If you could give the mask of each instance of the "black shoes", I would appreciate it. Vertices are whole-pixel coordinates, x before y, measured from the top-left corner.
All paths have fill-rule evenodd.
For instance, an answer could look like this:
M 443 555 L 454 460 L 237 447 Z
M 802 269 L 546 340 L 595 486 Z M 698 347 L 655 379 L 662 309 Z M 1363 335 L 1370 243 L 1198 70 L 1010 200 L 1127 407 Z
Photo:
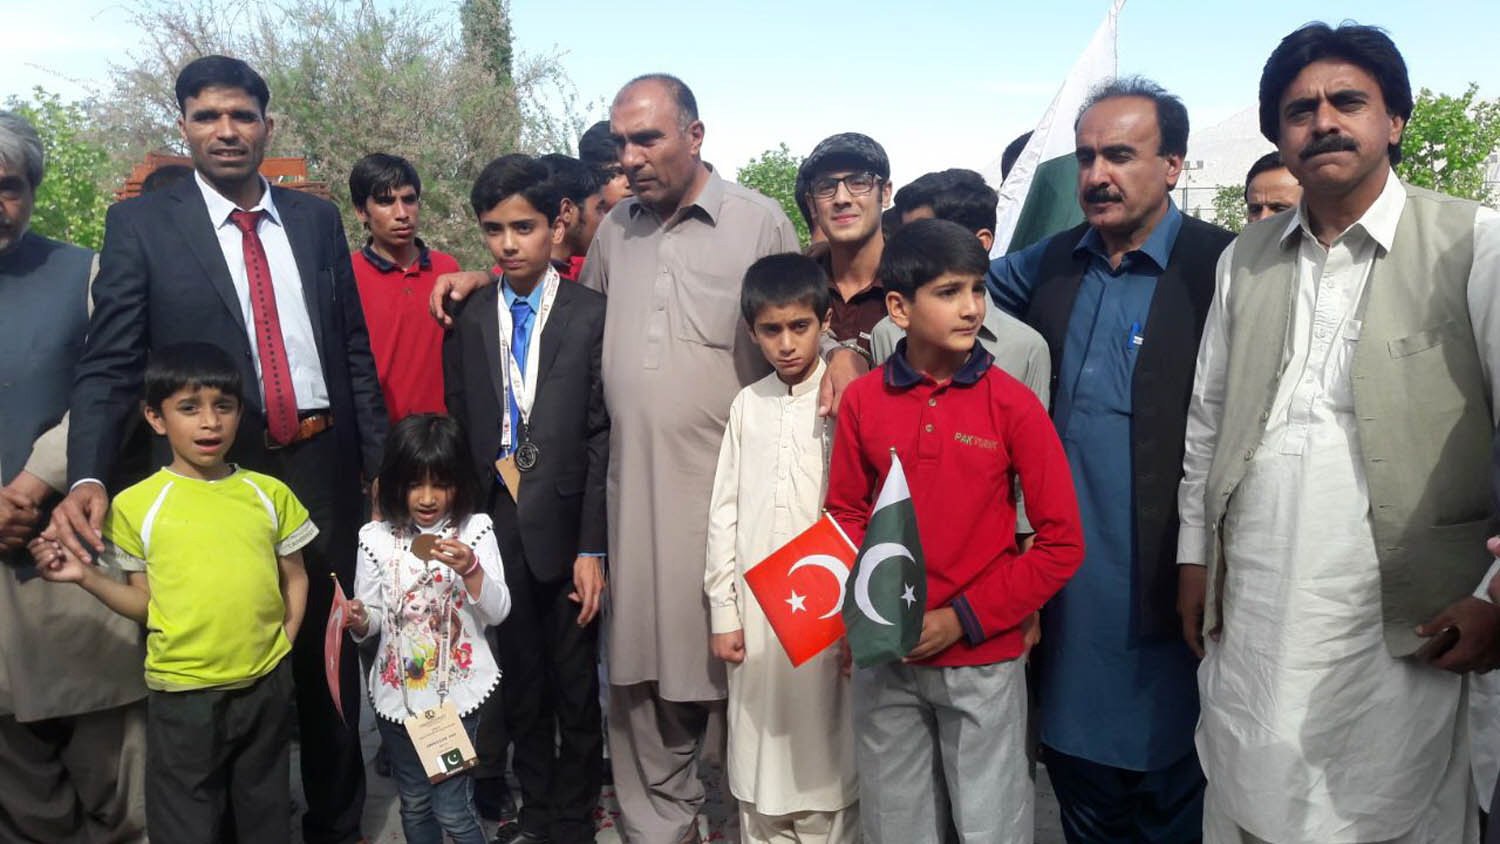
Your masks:
M 517 819 L 516 801 L 504 778 L 492 778 L 476 779 L 474 785 L 474 800 L 476 808 L 483 819 L 501 824 L 503 830 L 508 825 L 514 826 Z
M 491 844 L 550 844 L 549 838 L 521 830 L 519 823 L 511 823 L 500 828 Z

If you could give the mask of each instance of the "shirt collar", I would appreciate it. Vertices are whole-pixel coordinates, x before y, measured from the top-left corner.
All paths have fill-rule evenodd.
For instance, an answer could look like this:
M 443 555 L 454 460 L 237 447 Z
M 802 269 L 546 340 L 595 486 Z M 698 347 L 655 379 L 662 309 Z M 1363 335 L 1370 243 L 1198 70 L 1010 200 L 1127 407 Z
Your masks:
M 384 273 L 406 269 L 380 255 L 373 248 L 373 238 L 368 238 L 360 252 L 368 262 L 380 272 Z M 429 251 L 421 239 L 416 237 L 415 243 L 419 251 L 418 259 L 416 263 L 419 270 L 426 271 L 431 270 L 431 263 Z
M 817 390 L 827 366 L 820 355 L 815 363 L 815 367 L 812 373 L 800 383 L 791 386 L 789 393 L 791 397 L 795 398 L 805 396 Z
M 1406 199 L 1405 187 L 1393 169 L 1388 171 L 1387 180 L 1380 194 L 1363 215 L 1344 232 L 1340 234 L 1339 239 L 1358 229 L 1373 239 L 1386 253 L 1392 248 Z M 1305 200 L 1296 207 L 1281 234 L 1280 243 L 1284 246 L 1292 235 L 1299 232 L 1317 242 L 1306 219 Z
M 995 341 L 999 340 L 999 333 L 1003 323 L 999 313 L 999 306 L 987 300 L 985 317 L 979 329 L 978 335 L 981 340 Z
M 512 307 L 518 298 L 524 298 L 531 306 L 533 314 L 539 313 L 545 289 L 549 282 L 550 276 L 556 274 L 556 270 L 549 265 L 546 272 L 542 278 L 535 286 L 530 293 L 523 297 L 519 296 L 511 287 L 508 281 L 502 276 L 500 287 L 506 308 Z
M 895 351 L 884 363 L 884 381 L 887 386 L 899 390 L 907 390 L 926 380 L 932 380 L 911 366 L 906 357 L 907 338 L 903 337 L 897 344 Z M 980 343 L 975 342 L 966 360 L 955 373 L 952 379 L 954 383 L 966 386 L 976 383 L 993 364 L 994 358 Z
M 714 170 L 709 169 L 707 181 L 695 199 L 680 209 L 667 220 L 660 221 L 665 225 L 686 217 L 696 209 L 704 214 L 712 226 L 717 224 L 726 191 L 724 181 Z M 628 202 L 627 209 L 632 219 L 643 213 L 656 214 L 636 197 L 632 197 Z
M 1167 209 L 1164 215 L 1141 246 L 1126 255 L 1143 255 L 1154 263 L 1158 270 L 1164 270 L 1169 262 L 1171 252 L 1182 225 L 1182 215 L 1172 200 L 1168 197 Z M 1073 250 L 1075 254 L 1081 251 L 1086 251 L 1107 260 L 1109 255 L 1102 238 L 1096 229 L 1090 226 Z
M 195 171 L 194 175 L 195 181 L 204 199 L 210 218 L 216 229 L 231 224 L 229 215 L 240 208 L 221 194 L 206 181 L 201 174 Z M 255 206 L 246 210 L 252 211 L 263 210 L 267 212 L 267 217 L 278 226 L 283 226 L 273 196 L 270 184 L 263 176 L 259 176 L 263 189 L 261 198 Z

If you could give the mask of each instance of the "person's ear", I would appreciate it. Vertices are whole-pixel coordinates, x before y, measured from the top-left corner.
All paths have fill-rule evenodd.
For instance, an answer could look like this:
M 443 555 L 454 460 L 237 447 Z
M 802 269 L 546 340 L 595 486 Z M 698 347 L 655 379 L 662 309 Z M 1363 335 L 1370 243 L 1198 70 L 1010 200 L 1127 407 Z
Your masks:
M 992 230 L 988 229 L 981 229 L 976 232 L 976 235 L 987 254 L 992 250 L 994 243 L 994 234 Z
M 904 331 L 908 330 L 910 323 L 910 311 L 911 303 L 900 293 L 893 291 L 888 291 L 886 295 L 886 303 L 888 314 L 894 324 Z
M 1183 164 L 1183 156 L 1174 153 L 1163 156 L 1166 163 L 1166 182 L 1169 191 L 1176 189 L 1182 170 Z
M 695 157 L 701 157 L 701 147 L 705 134 L 705 128 L 702 120 L 695 120 L 687 127 L 687 134 L 689 141 L 689 151 Z
M 142 408 L 144 417 L 148 424 L 157 435 L 166 435 L 166 427 L 164 418 L 157 410 L 149 405 L 143 403 Z

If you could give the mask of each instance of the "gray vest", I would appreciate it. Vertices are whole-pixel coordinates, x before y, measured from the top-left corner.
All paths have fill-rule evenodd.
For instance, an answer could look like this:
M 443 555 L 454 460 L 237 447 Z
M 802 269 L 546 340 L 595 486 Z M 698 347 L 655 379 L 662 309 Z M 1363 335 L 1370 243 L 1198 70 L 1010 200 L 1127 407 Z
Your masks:
M 0 483 L 7 483 L 23 469 L 36 438 L 61 420 L 67 410 L 77 361 L 82 350 L 88 326 L 87 295 L 93 253 L 80 247 L 54 241 L 28 231 L 14 250 L 0 257 Z
M 1372 532 L 1379 562 L 1385 642 L 1392 655 L 1409 655 L 1422 643 L 1412 629 L 1476 588 L 1491 560 L 1485 548 L 1493 517 L 1487 464 L 1493 435 L 1492 400 L 1473 333 L 1467 300 L 1476 204 L 1405 185 L 1407 198 L 1390 252 L 1376 257 L 1358 316 L 1363 322 L 1351 369 L 1361 466 L 1368 483 Z M 1298 233 L 1279 244 L 1285 218 L 1247 228 L 1235 243 L 1226 315 L 1229 349 L 1225 402 L 1206 490 L 1206 519 L 1210 537 L 1206 630 L 1219 626 L 1224 570 L 1221 525 L 1234 493 L 1262 439 L 1285 364 L 1285 342 L 1267 342 L 1288 336 L 1296 283 Z

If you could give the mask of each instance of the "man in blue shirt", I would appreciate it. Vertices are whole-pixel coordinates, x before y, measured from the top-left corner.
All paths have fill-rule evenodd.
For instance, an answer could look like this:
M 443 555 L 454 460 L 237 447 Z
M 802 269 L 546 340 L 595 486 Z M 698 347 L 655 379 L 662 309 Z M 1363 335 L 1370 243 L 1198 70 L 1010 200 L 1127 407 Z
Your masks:
M 1043 638 L 1035 655 L 1043 758 L 1059 800 L 1068 842 L 1187 842 L 1201 839 L 1203 779 L 1192 740 L 1198 713 L 1195 656 L 1183 639 L 1176 609 L 1176 488 L 1181 475 L 1184 430 L 1197 346 L 1213 291 L 1216 259 L 1232 235 L 1181 213 L 1170 200 L 1186 151 L 1188 120 L 1183 103 L 1150 81 L 1132 78 L 1113 81 L 1092 93 L 1075 122 L 1079 201 L 1087 222 L 993 262 L 988 282 L 998 305 L 1029 323 L 1047 339 L 1052 358 L 1052 413 L 1072 467 L 1085 531 L 1086 559 L 1080 571 L 1043 612 Z

